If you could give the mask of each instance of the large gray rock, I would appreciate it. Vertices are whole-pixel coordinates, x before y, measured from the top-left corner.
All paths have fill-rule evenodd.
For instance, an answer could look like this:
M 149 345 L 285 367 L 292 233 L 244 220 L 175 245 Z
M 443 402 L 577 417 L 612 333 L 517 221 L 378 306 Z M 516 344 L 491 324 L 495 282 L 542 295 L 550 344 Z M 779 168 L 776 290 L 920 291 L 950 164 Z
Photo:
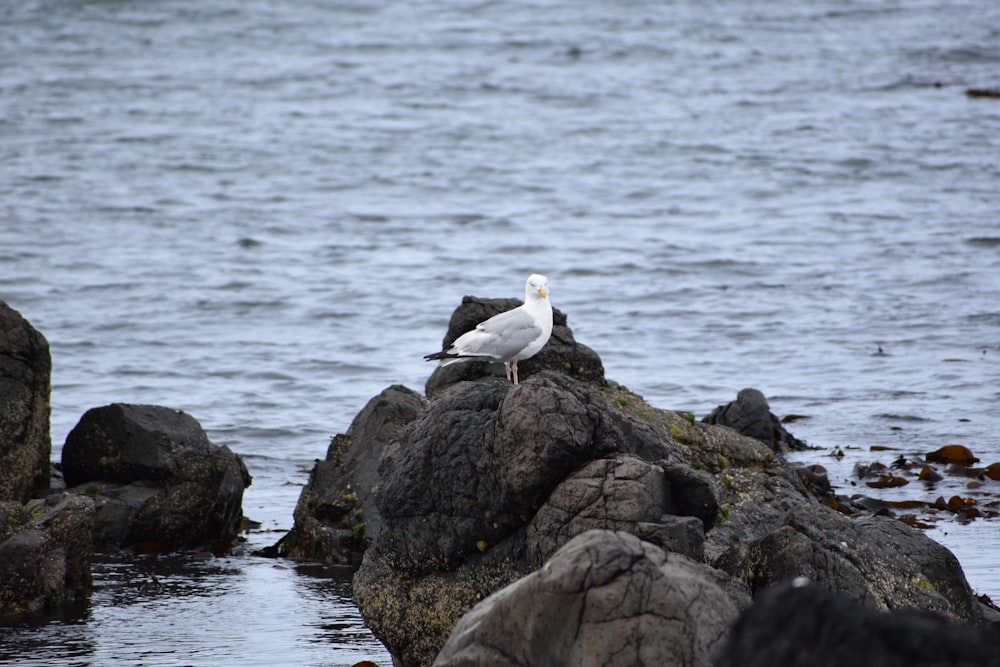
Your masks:
M 48 343 L 43 335 L 34 329 L 19 313 L 0 300 L 0 500 L 14 500 L 24 502 L 44 492 L 49 487 L 51 444 L 49 429 L 51 361 Z
M 354 595 L 367 623 L 403 665 L 428 665 L 459 617 L 485 596 L 541 566 L 543 561 L 574 536 L 595 527 L 627 531 L 696 557 L 700 556 L 705 526 L 714 524 L 716 512 L 709 476 L 696 473 L 684 464 L 684 454 L 663 429 L 622 413 L 594 386 L 553 371 L 541 371 L 515 387 L 502 378 L 457 384 L 445 391 L 384 450 L 375 497 L 383 525 L 354 579 Z
M 69 494 L 57 494 L 45 499 L 32 500 L 26 506 L 16 502 L 0 502 L 0 614 L 11 613 L 24 614 L 57 609 L 88 594 L 91 588 L 91 534 L 95 505 L 90 499 Z
M 583 533 L 562 547 L 541 569 L 486 598 L 461 619 L 433 664 L 438 667 L 547 665 L 612 666 L 708 665 L 740 611 L 719 583 L 720 573 L 680 555 L 670 554 L 627 533 L 595 530 Z
M 88 410 L 67 437 L 62 456 L 64 478 L 71 491 L 93 497 L 96 503 L 94 539 L 96 546 L 111 547 L 151 543 L 169 549 L 204 547 L 215 541 L 229 542 L 238 534 L 242 518 L 242 496 L 251 479 L 242 459 L 225 447 L 212 444 L 196 420 L 184 412 L 158 406 L 113 404 Z
M 959 622 L 980 623 L 982 615 L 958 561 L 951 552 L 922 533 L 892 518 L 877 516 L 851 519 L 821 505 L 802 505 L 787 513 L 779 526 L 752 542 L 735 573 L 747 581 L 755 592 L 802 575 L 821 587 L 880 611 L 910 608 L 936 612 Z
M 381 529 L 381 517 L 372 494 L 377 480 L 377 465 L 385 446 L 426 409 L 428 399 L 400 385 L 393 385 L 370 400 L 353 421 L 346 434 L 339 434 L 332 439 L 324 461 L 317 460 L 295 508 L 293 529 L 267 553 L 298 559 L 316 560 L 328 563 L 359 564 L 365 549 Z
M 605 383 L 603 365 L 598 355 L 590 348 L 576 341 L 572 331 L 567 324 L 567 316 L 558 309 L 553 308 L 553 331 L 549 341 L 538 354 L 529 359 L 519 362 L 519 377 L 523 379 L 544 369 L 559 371 L 583 381 L 601 385 Z M 499 313 L 520 306 L 522 302 L 516 299 L 484 299 L 467 295 L 452 316 L 441 349 L 446 349 L 462 334 L 475 328 L 477 324 Z M 458 382 L 490 376 L 505 376 L 502 363 L 496 363 L 471 361 L 438 366 L 427 381 L 425 389 L 427 396 L 434 397 L 447 387 Z

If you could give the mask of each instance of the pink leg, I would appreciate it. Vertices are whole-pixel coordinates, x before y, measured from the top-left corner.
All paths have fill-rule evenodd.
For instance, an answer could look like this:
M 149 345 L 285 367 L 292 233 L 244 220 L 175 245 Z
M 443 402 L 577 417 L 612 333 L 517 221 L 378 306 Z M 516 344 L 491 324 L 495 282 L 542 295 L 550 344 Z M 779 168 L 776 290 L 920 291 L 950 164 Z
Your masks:
M 511 379 L 511 366 L 510 362 L 505 362 L 505 369 L 507 380 L 510 381 Z
M 517 362 L 516 360 L 512 362 L 513 380 L 513 384 L 517 385 L 518 383 L 518 379 Z

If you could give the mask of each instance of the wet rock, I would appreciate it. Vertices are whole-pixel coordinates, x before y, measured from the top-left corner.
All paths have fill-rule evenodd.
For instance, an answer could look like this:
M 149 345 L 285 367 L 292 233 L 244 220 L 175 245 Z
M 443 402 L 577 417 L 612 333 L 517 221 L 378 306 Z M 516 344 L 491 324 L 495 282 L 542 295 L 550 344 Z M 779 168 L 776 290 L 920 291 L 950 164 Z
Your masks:
M 688 468 L 684 453 L 661 425 L 643 422 L 616 409 L 598 389 L 562 374 L 543 370 L 515 387 L 502 378 L 457 384 L 446 390 L 383 451 L 375 497 L 383 525 L 354 579 L 354 595 L 367 623 L 403 665 L 429 664 L 456 621 L 479 600 L 537 568 L 569 539 L 593 527 L 623 529 L 693 555 L 700 554 L 705 524 L 713 524 L 716 514 L 710 479 Z M 673 483 L 686 494 L 673 493 Z
M 159 406 L 113 404 L 89 410 L 67 437 L 62 456 L 63 474 L 70 491 L 93 498 L 96 506 L 94 537 L 96 546 L 111 547 L 153 543 L 169 549 L 202 547 L 215 540 L 230 541 L 237 535 L 242 519 L 242 496 L 251 479 L 242 459 L 225 447 L 213 445 L 197 421 L 187 413 Z
M 947 445 L 927 454 L 925 459 L 929 462 L 948 464 L 952 464 L 960 466 L 970 466 L 979 461 L 969 449 L 961 445 Z
M 71 603 L 88 594 L 91 588 L 91 543 L 94 512 L 94 503 L 89 499 L 69 494 L 54 494 L 48 498 L 33 500 L 24 505 L 16 502 L 0 502 L 0 614 L 13 613 L 20 614 L 54 610 Z
M 997 663 L 999 636 L 996 630 L 955 623 L 940 615 L 924 611 L 906 610 L 884 613 L 873 610 L 845 596 L 831 593 L 820 586 L 797 583 L 772 587 L 758 595 L 754 604 L 735 624 L 715 663 L 719 667 L 787 667 L 802 665 L 818 667 L 841 667 L 845 665 L 869 665 L 883 667 L 929 667 L 943 665 L 958 667 L 977 667 Z
M 48 343 L 43 335 L 34 329 L 19 313 L 0 300 L 0 500 L 13 500 L 24 502 L 48 489 L 51 446 L 49 430 L 51 361 Z
M 295 509 L 293 529 L 274 546 L 274 554 L 293 558 L 322 561 L 328 563 L 360 563 L 362 554 L 381 527 L 381 517 L 373 497 L 373 490 L 377 480 L 377 465 L 385 446 L 426 409 L 427 399 L 399 384 L 388 388 L 370 401 L 355 418 L 346 434 L 339 434 L 332 439 L 324 461 L 317 460 Z
M 735 604 L 719 585 L 716 572 L 683 556 L 668 553 L 627 533 L 593 529 L 580 535 L 558 550 L 542 568 L 487 598 L 462 618 L 433 664 L 440 667 L 477 664 L 506 665 L 540 665 L 559 664 L 623 666 L 676 664 L 711 665 L 711 657 L 739 612 Z
M 569 375 L 583 381 L 598 384 L 604 384 L 604 368 L 599 356 L 590 348 L 576 341 L 572 331 L 567 324 L 567 316 L 558 309 L 553 308 L 553 330 L 550 340 L 542 350 L 532 358 L 519 362 L 519 375 L 522 380 L 544 369 L 555 370 Z M 522 302 L 517 299 L 484 299 L 467 295 L 452 316 L 441 349 L 446 349 L 462 334 L 475 328 L 477 324 L 499 313 L 520 306 Z M 473 362 L 457 363 L 436 367 L 426 384 L 425 390 L 428 397 L 434 397 L 447 387 L 458 382 L 490 376 L 504 377 L 503 363 Z
M 873 516 L 853 520 L 821 505 L 803 505 L 788 512 L 778 527 L 750 543 L 743 560 L 733 573 L 741 577 L 757 592 L 777 583 L 803 576 L 822 588 L 842 594 L 875 610 L 913 608 L 941 613 L 954 621 L 978 624 L 983 618 L 959 563 L 951 552 L 919 531 L 889 517 Z
M 746 388 L 739 392 L 736 400 L 724 406 L 720 406 L 702 420 L 705 423 L 726 426 L 742 434 L 760 440 L 775 452 L 786 452 L 790 450 L 803 450 L 809 448 L 806 444 L 793 436 L 783 427 L 780 421 L 770 410 L 767 400 L 758 389 Z

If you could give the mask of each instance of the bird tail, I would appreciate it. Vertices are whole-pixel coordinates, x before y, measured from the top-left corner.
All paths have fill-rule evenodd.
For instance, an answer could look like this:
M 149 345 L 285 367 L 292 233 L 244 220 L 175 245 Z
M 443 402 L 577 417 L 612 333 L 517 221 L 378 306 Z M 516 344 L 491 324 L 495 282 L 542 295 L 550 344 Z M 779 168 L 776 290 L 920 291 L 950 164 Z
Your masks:
M 462 360 L 464 358 L 454 352 L 443 351 L 423 356 L 426 361 L 439 361 L 442 366 Z

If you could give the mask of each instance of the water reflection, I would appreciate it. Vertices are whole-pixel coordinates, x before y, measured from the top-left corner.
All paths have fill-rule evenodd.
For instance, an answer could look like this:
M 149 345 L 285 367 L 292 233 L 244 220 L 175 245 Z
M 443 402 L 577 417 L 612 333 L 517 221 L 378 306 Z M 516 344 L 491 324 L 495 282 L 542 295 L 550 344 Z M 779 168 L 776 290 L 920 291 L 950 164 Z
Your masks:
M 384 648 L 367 631 L 351 598 L 350 583 L 353 570 L 247 556 L 216 558 L 205 555 L 150 555 L 123 552 L 96 554 L 93 565 L 95 589 L 90 601 L 56 615 L 9 621 L 0 628 L 0 662 L 9 665 L 164 664 L 218 664 L 238 662 L 243 665 L 305 664 L 349 665 L 365 659 L 384 665 L 392 664 Z

